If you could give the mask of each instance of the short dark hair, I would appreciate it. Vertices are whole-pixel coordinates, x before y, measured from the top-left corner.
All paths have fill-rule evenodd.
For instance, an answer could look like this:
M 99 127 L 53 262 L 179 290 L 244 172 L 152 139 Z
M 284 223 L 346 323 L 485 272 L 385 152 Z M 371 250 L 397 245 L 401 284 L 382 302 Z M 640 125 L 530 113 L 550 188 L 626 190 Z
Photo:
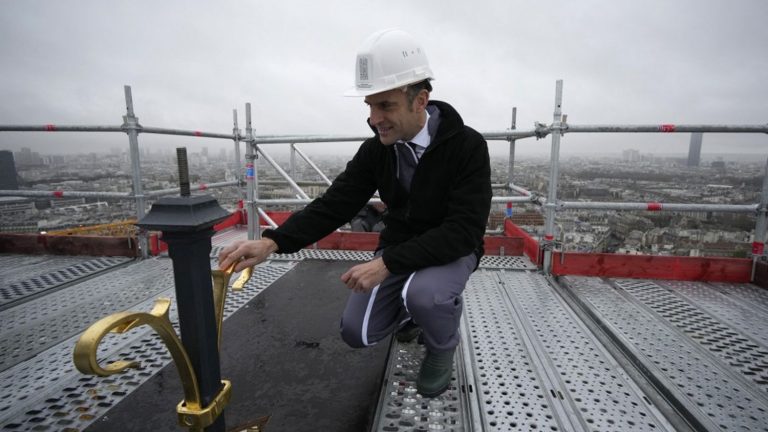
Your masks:
M 409 106 L 410 104 L 411 106 L 416 97 L 422 90 L 426 90 L 428 92 L 432 92 L 432 87 L 429 79 L 412 84 L 411 84 L 406 87 L 406 95 Z

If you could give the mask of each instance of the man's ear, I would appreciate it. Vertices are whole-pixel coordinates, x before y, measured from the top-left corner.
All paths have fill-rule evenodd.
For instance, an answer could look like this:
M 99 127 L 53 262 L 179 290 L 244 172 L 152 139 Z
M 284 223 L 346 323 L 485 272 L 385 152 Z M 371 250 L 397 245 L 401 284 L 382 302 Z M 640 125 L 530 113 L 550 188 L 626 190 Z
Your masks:
M 416 108 L 420 111 L 425 109 L 429 101 L 429 93 L 426 89 L 422 89 L 417 95 L 418 96 L 414 99 L 414 103 L 416 104 L 415 108 Z

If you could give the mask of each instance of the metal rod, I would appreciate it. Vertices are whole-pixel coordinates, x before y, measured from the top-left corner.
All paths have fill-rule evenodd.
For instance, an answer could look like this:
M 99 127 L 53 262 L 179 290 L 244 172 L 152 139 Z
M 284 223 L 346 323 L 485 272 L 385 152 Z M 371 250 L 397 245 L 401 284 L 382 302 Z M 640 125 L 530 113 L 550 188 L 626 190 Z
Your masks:
M 320 175 L 324 182 L 329 186 L 333 183 L 328 178 L 316 164 L 305 154 L 298 148 L 292 144 L 292 146 L 300 157 L 314 169 L 316 173 Z
M 272 219 L 268 216 L 268 215 L 263 209 L 259 207 L 258 210 L 258 214 L 266 221 L 269 226 L 270 227 L 274 229 L 278 227 L 277 223 Z
M 240 155 L 240 138 L 241 136 L 238 124 L 237 111 L 236 109 L 233 109 L 233 128 L 234 156 L 234 161 L 233 170 L 235 174 L 235 177 L 238 183 L 242 182 L 243 180 L 242 172 L 240 168 L 240 162 L 241 164 Z M 242 191 L 239 196 L 242 198 Z
M 49 124 L 47 125 L 0 125 L 0 131 L 5 132 L 125 132 L 122 126 L 99 126 L 77 125 L 59 125 Z
M 293 180 L 297 178 L 296 173 L 296 152 L 295 143 L 290 143 L 289 148 L 290 148 L 289 163 L 289 170 L 290 176 Z
M 180 192 L 180 196 L 185 197 L 190 197 L 190 191 L 189 172 L 186 148 L 180 147 L 176 149 L 177 154 L 178 174 Z
M 682 125 L 670 124 L 644 125 L 573 125 L 567 124 L 562 132 L 565 133 L 617 133 L 621 132 L 640 133 L 689 133 L 693 132 L 712 133 L 768 133 L 768 124 L 762 125 L 715 125 L 693 124 Z
M 126 85 L 124 89 L 126 104 L 126 114 L 123 119 L 122 129 L 127 133 L 129 140 L 132 171 L 133 194 L 136 203 L 137 219 L 140 220 L 145 216 L 145 198 L 143 194 L 141 179 L 141 169 L 138 140 L 138 134 L 141 129 L 134 111 L 132 98 L 131 87 Z M 142 258 L 148 258 L 148 234 L 146 230 L 139 229 L 137 235 Z
M 510 183 L 506 186 L 509 190 L 520 193 L 522 195 L 527 196 L 531 196 L 532 194 L 531 192 L 524 188 L 516 185 L 512 183 Z
M 555 108 L 553 113 L 552 136 L 551 156 L 549 186 L 547 201 L 549 203 L 557 203 L 557 186 L 559 174 L 559 155 L 560 139 L 561 135 L 559 131 L 561 124 L 561 115 L 563 80 L 556 80 Z M 550 274 L 552 261 L 552 248 L 554 237 L 554 229 L 555 209 L 550 206 L 545 206 L 545 235 L 542 244 L 544 248 L 543 270 L 545 274 Z
M 230 181 L 226 182 L 220 182 L 216 183 L 206 184 L 189 185 L 189 192 L 198 191 L 204 191 L 210 189 L 222 188 L 227 187 L 236 186 L 240 184 L 238 181 Z M 169 188 L 171 189 L 154 190 L 145 192 L 145 196 L 150 197 L 154 197 L 166 195 L 177 194 L 181 193 L 180 188 Z
M 513 184 L 513 176 L 514 170 L 516 139 L 509 139 L 509 149 L 508 172 L 508 184 Z M 512 114 L 512 119 L 511 123 L 510 130 L 516 130 L 516 121 L 517 107 L 513 107 Z
M 253 141 L 253 134 L 251 118 L 251 107 L 250 103 L 246 103 L 246 201 L 247 223 L 247 233 L 249 241 L 260 237 L 260 230 L 258 226 L 258 218 L 256 212 L 256 205 L 255 200 L 258 199 L 258 194 L 256 156 L 254 149 L 256 145 Z
M 276 199 L 260 199 L 256 200 L 256 204 L 264 206 L 279 205 L 287 206 L 285 205 L 306 205 L 313 200 L 309 198 L 305 199 L 291 198 L 278 198 Z M 518 196 L 510 197 L 503 197 L 498 196 L 492 197 L 491 202 L 496 203 L 518 202 L 523 203 L 533 203 L 530 197 L 522 197 Z M 371 204 L 382 202 L 379 198 L 372 198 L 367 202 Z
M 761 197 L 756 218 L 756 224 L 752 248 L 752 255 L 753 263 L 752 267 L 751 280 L 754 280 L 757 261 L 764 256 L 765 252 L 766 230 L 768 226 L 768 214 L 766 213 L 768 210 L 768 161 L 767 159 L 764 172 Z
M 568 124 L 563 126 L 561 133 L 687 133 L 695 132 L 710 133 L 768 133 L 768 124 L 748 125 L 716 125 L 694 124 L 681 125 L 669 124 L 641 125 L 578 125 Z M 314 144 L 333 142 L 349 142 L 366 140 L 371 136 L 328 135 L 261 135 L 253 137 L 255 144 L 287 144 L 291 143 Z M 46 125 L 0 125 L 0 132 L 126 132 L 124 126 L 75 125 L 62 125 L 48 124 Z M 495 131 L 480 132 L 487 141 L 508 141 L 533 137 L 542 138 L 553 132 L 552 126 L 540 125 L 534 130 Z M 140 133 L 187 136 L 233 140 L 236 134 L 228 134 L 191 130 L 151 127 L 141 127 Z
M 87 191 L 75 191 L 63 190 L 49 191 L 27 190 L 0 190 L 0 196 L 38 197 L 67 198 L 101 198 L 110 199 L 133 200 L 134 196 L 129 192 L 109 192 Z
M 257 146 L 256 151 L 280 174 L 297 193 L 301 198 L 308 199 L 309 197 L 293 179 L 280 167 L 278 163 L 267 154 L 264 150 Z
M 165 135 L 190 136 L 208 138 L 225 139 L 230 140 L 234 139 L 234 134 L 229 134 L 215 133 L 191 130 L 174 129 L 151 127 L 142 127 L 142 133 Z
M 719 212 L 742 213 L 755 213 L 758 209 L 758 204 L 746 205 L 704 204 L 661 203 L 654 202 L 646 203 L 604 202 L 579 202 L 561 201 L 554 205 L 555 211 L 572 210 L 577 209 L 588 210 L 643 211 L 688 212 Z

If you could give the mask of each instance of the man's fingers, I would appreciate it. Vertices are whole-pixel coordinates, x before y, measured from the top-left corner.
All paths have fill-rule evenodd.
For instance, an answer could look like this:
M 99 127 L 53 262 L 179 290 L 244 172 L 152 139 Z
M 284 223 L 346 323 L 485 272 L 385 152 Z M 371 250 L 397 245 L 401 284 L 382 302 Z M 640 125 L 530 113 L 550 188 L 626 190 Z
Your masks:
M 257 258 L 252 258 L 250 259 L 242 260 L 235 266 L 234 271 L 237 272 L 244 270 L 245 268 L 252 267 L 260 263 L 261 261 Z

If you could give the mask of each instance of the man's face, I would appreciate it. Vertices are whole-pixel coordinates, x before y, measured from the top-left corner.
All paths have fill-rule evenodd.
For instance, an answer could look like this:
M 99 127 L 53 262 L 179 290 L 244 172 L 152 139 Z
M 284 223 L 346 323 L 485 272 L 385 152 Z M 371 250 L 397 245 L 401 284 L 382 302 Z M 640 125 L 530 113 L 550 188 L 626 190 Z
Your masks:
M 394 89 L 388 91 L 367 96 L 364 101 L 370 108 L 369 123 L 377 130 L 381 142 L 385 145 L 391 145 L 400 140 L 407 141 L 411 139 L 423 128 L 426 117 L 424 112 L 428 99 L 427 92 L 423 91 L 415 98 L 412 104 L 408 103 L 406 92 L 401 89 Z

